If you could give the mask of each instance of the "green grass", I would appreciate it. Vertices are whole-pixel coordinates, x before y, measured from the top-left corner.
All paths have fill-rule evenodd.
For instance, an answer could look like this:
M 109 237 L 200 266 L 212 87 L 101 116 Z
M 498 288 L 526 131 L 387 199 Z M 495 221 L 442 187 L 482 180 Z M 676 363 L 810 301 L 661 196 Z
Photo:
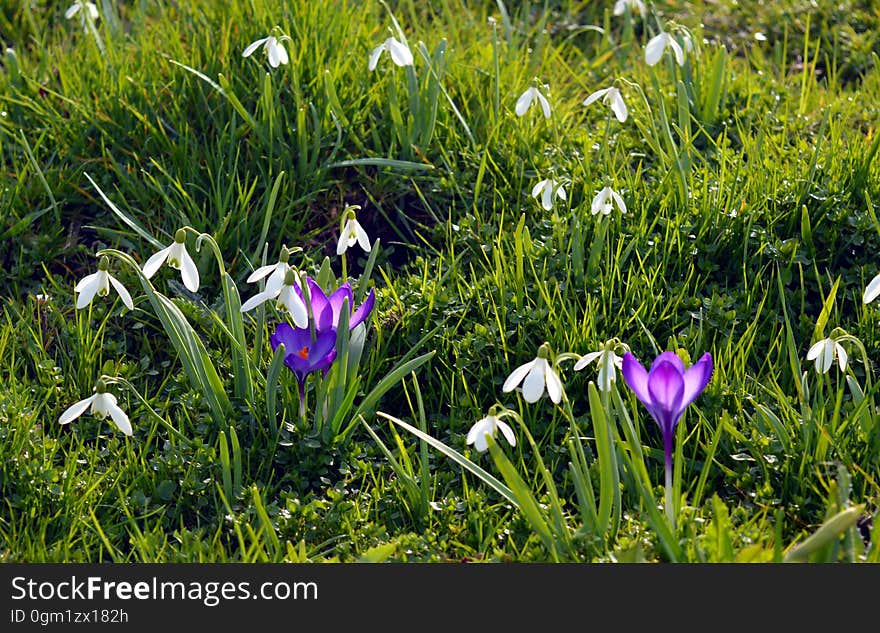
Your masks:
M 0 560 L 5 561 L 760 561 L 801 560 L 855 562 L 880 560 L 880 411 L 877 407 L 878 303 L 862 304 L 862 290 L 880 270 L 878 135 L 880 76 L 876 61 L 880 16 L 864 3 L 790 0 L 748 9 L 730 2 L 655 2 L 646 21 L 611 15 L 612 2 L 289 2 L 271 12 L 263 2 L 100 2 L 99 39 L 63 17 L 67 4 L 0 2 L 0 153 L 3 175 L 0 191 L 0 296 Z M 299 419 L 296 381 L 274 358 L 268 340 L 277 317 L 271 305 L 237 319 L 237 305 L 258 290 L 244 281 L 256 266 L 275 262 L 282 247 L 301 247 L 290 263 L 323 280 L 351 280 L 358 304 L 371 284 L 378 294 L 365 342 L 338 340 L 351 362 L 326 379 L 332 409 L 322 412 L 310 390 L 306 420 Z M 506 377 L 547 342 L 556 354 L 593 352 L 616 336 L 644 363 L 663 350 L 714 358 L 713 380 L 680 422 L 676 438 L 675 527 L 664 516 L 663 449 L 658 427 L 619 377 L 611 394 L 594 391 L 595 365 L 575 373 L 572 359 L 559 364 L 568 400 L 559 406 L 501 391 Z M 187 245 L 200 270 L 202 286 L 192 294 L 166 266 L 148 283 L 116 256 L 109 269 L 131 290 L 137 310 L 128 312 L 114 293 L 76 311 L 73 285 L 97 268 L 96 252 L 111 248 L 141 264 L 184 225 L 214 238 L 219 251 Z M 65 408 L 89 395 L 101 374 L 120 380 L 110 386 L 135 428 L 131 439 L 87 413 L 65 427 L 57 422 Z M 515 448 L 500 440 L 485 454 L 464 443 L 467 431 L 496 403 L 517 412 Z M 648 68 L 643 47 L 660 24 L 688 28 L 696 48 L 679 68 L 668 54 Z M 816 374 L 806 350 L 838 327 L 850 335 L 848 370 Z M 334 250 L 345 205 L 361 205 L 357 216 L 377 245 L 369 259 L 355 246 L 342 262 Z M 271 69 L 262 49 L 243 59 L 243 48 L 278 25 L 289 37 L 290 64 Z M 414 54 L 415 66 L 401 69 L 384 53 L 375 72 L 366 70 L 370 50 L 397 31 L 395 19 Z M 620 124 L 601 100 L 585 108 L 584 98 L 616 81 L 630 113 Z M 567 199 L 546 212 L 529 192 L 548 176 L 566 182 Z M 623 195 L 629 213 L 592 216 L 591 198 L 607 184 Z M 551 100 L 550 120 L 535 105 L 521 118 L 513 112 L 518 95 L 534 84 Z

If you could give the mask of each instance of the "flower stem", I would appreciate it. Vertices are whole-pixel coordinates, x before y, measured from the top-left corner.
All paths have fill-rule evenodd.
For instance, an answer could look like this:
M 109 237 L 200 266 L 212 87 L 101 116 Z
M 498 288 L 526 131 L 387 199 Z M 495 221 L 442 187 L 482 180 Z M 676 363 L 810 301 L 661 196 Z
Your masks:
M 673 449 L 674 433 L 666 433 L 664 437 L 665 467 L 665 510 L 671 526 L 674 531 L 676 526 L 676 520 L 673 499 Z

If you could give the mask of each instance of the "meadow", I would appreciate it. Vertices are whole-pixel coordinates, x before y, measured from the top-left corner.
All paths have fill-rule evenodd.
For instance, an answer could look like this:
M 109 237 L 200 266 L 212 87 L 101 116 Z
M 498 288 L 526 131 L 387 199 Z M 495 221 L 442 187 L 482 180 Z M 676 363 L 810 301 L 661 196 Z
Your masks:
M 880 145 L 880 12 L 868 1 L 435 0 L 142 1 L 0 2 L 0 265 L 0 562 L 880 562 L 880 416 L 876 364 L 880 359 L 880 170 L 875 159 Z

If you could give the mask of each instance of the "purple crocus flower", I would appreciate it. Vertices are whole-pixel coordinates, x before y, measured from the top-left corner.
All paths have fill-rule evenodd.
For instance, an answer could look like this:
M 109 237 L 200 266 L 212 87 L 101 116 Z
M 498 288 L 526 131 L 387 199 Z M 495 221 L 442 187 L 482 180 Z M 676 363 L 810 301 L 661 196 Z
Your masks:
M 648 372 L 631 353 L 624 354 L 622 362 L 622 374 L 627 384 L 647 409 L 660 428 L 663 436 L 665 459 L 667 502 L 667 511 L 672 519 L 672 458 L 675 429 L 685 410 L 705 388 L 710 381 L 713 370 L 712 356 L 707 352 L 697 362 L 687 369 L 679 356 L 673 352 L 664 352 L 655 358 Z
M 373 309 L 375 300 L 375 293 L 372 287 L 365 301 L 356 309 L 353 309 L 353 293 L 349 282 L 344 283 L 328 297 L 320 286 L 311 278 L 307 278 L 311 304 L 312 313 L 314 317 L 315 329 L 319 332 L 324 332 L 332 329 L 334 333 L 338 325 L 344 300 L 348 298 L 349 316 L 349 330 L 353 329 L 367 318 Z
M 282 343 L 285 347 L 285 355 L 284 362 L 287 367 L 292 370 L 298 381 L 301 403 L 304 407 L 305 391 L 305 382 L 308 375 L 314 371 L 321 370 L 326 373 L 336 356 L 337 352 L 335 348 L 336 338 L 336 330 L 332 329 L 317 332 L 314 340 L 308 328 L 294 328 L 283 322 L 278 324 L 275 331 L 270 337 L 270 341 L 273 351 Z

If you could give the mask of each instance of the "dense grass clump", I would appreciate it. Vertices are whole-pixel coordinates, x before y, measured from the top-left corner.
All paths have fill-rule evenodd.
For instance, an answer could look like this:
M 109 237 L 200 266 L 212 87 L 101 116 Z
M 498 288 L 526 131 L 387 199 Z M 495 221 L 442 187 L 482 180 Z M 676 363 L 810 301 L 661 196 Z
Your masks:
M 880 561 L 880 411 L 877 407 L 880 303 L 865 292 L 880 272 L 878 137 L 880 82 L 876 60 L 879 15 L 864 3 L 788 0 L 744 9 L 732 3 L 631 2 L 617 15 L 614 2 L 197 2 L 104 2 L 94 22 L 86 8 L 66 20 L 67 4 L 0 2 L 0 103 L 2 319 L 0 333 L 0 558 L 4 561 L 846 561 Z M 614 364 L 628 352 L 647 366 L 666 350 L 688 365 L 710 354 L 712 377 L 675 427 L 668 479 L 662 432 Z M 334 358 L 302 375 L 310 350 L 279 348 L 278 323 L 297 321 L 278 304 L 280 284 L 309 288 L 306 275 L 324 292 L 349 292 L 321 326 L 314 289 L 304 297 L 312 344 L 325 327 Z M 507 377 L 538 355 L 561 378 L 561 398 L 550 389 L 533 403 Z M 98 379 L 130 421 L 132 434 L 88 408 L 64 425 L 67 408 L 92 395 Z M 147 276 L 142 269 L 152 254 L 175 243 L 184 245 L 199 275 L 197 285 L 168 263 Z M 114 288 L 77 308 L 81 281 L 101 266 L 132 294 L 132 310 Z M 340 230 L 355 217 L 370 241 L 339 247 Z M 251 273 L 278 262 L 282 267 L 275 294 L 250 307 L 274 283 Z M 498 431 L 486 446 L 467 435 L 478 420 Z M 601 379 L 598 364 L 577 361 L 591 352 L 608 353 Z

